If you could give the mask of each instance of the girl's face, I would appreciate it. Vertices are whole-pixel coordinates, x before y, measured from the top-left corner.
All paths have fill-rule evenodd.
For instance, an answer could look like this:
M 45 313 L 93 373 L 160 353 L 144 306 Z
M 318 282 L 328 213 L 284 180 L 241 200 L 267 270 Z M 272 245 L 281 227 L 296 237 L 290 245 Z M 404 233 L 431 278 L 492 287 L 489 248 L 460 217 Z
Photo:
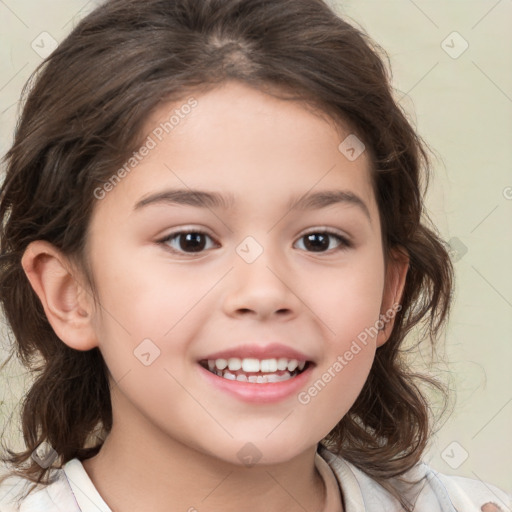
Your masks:
M 385 272 L 378 211 L 371 185 L 368 155 L 354 136 L 341 130 L 296 102 L 284 102 L 236 82 L 231 82 L 181 105 L 163 105 L 147 123 L 147 142 L 128 166 L 99 195 L 90 226 L 87 251 L 100 302 L 91 320 L 96 339 L 116 385 L 112 385 L 114 425 L 150 446 L 181 445 L 236 465 L 251 462 L 272 463 L 288 460 L 315 445 L 342 419 L 358 396 L 368 375 L 377 346 L 384 342 L 392 327 L 393 305 L 399 301 L 405 270 Z M 224 375 L 226 362 L 231 363 L 231 379 L 211 373 L 207 364 Z M 305 369 L 298 376 L 288 371 L 298 364 Z M 278 382 L 260 382 L 263 374 Z

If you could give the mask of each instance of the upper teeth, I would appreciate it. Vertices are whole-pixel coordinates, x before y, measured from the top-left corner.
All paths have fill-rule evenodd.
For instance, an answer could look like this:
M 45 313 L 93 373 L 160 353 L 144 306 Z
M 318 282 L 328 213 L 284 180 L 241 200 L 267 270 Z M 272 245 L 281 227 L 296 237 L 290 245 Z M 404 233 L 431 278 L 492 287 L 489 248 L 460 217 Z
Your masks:
M 242 359 L 238 358 L 234 358 L 224 359 L 220 358 L 215 360 L 208 360 L 208 368 L 212 371 L 216 369 L 223 370 L 227 368 L 231 371 L 236 371 L 241 369 L 245 372 L 257 372 L 274 373 L 272 372 L 287 370 L 292 372 L 298 368 L 301 372 L 304 368 L 307 361 L 299 361 L 295 359 L 290 360 L 286 358 L 272 359 L 265 359 L 261 360 L 253 358 L 246 358 Z

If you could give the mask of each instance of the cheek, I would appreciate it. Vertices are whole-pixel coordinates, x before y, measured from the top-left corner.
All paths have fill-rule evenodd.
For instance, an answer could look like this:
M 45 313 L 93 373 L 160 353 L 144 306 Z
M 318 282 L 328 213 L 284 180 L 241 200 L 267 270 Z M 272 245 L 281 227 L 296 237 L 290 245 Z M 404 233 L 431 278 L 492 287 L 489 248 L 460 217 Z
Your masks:
M 375 341 L 378 331 L 384 280 L 384 265 L 379 247 L 378 246 L 361 253 L 348 265 L 339 271 L 334 280 L 332 274 L 317 280 L 309 295 L 310 303 L 320 318 L 319 324 L 324 332 L 325 343 L 322 357 L 318 364 L 316 379 L 298 396 L 298 402 L 309 411 L 311 420 L 316 424 L 311 426 L 326 435 L 340 420 L 347 412 L 356 400 L 368 376 L 374 359 L 376 347 Z
M 379 320 L 384 286 L 384 265 L 381 255 L 380 248 L 377 246 L 360 252 L 351 257 L 347 264 L 336 270 L 330 269 L 316 273 L 314 282 L 309 281 L 304 288 L 304 295 L 308 304 L 321 321 L 330 346 L 335 346 L 338 350 L 343 350 L 346 344 L 357 337 L 360 333 L 372 327 Z
M 205 279 L 204 273 L 195 272 L 175 264 L 171 264 L 153 247 L 143 250 L 139 250 L 137 258 L 127 258 L 126 254 L 130 254 L 130 249 L 122 250 L 120 243 L 120 249 L 101 258 L 96 258 L 96 276 L 103 313 L 102 318 L 105 323 L 120 324 L 112 328 L 122 328 L 135 338 L 155 337 L 161 338 L 199 303 L 211 287 L 213 279 Z
M 315 440 L 319 440 L 328 435 L 347 413 L 355 402 L 363 387 L 368 375 L 373 361 L 374 351 L 370 346 L 360 346 L 358 354 L 352 354 L 350 362 L 344 354 L 339 354 L 317 372 L 317 376 L 298 396 L 298 408 L 302 411 L 301 415 L 307 428 L 315 434 Z
M 194 339 L 204 320 L 211 312 L 215 305 L 206 300 L 209 291 L 218 279 L 218 275 L 209 271 L 199 272 L 169 264 L 164 256 L 155 258 L 154 252 L 147 258 L 143 250 L 137 260 L 124 257 L 127 251 L 118 251 L 96 261 L 95 274 L 101 305 L 96 320 L 96 329 L 102 354 L 115 380 L 121 379 L 130 371 L 130 378 L 140 380 L 148 385 L 155 380 L 157 390 L 170 377 L 164 370 L 165 368 L 182 381 L 190 368 L 182 363 L 190 357 L 189 350 L 190 341 Z M 172 394 L 172 384 L 167 391 Z M 146 362 L 151 366 L 145 367 Z

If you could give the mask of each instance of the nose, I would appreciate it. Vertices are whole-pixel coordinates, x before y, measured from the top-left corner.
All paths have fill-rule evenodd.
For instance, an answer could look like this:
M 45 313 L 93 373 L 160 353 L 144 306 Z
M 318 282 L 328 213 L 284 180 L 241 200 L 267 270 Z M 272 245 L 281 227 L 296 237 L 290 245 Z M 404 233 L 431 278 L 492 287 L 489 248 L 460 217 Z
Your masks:
M 254 261 L 249 263 L 236 255 L 234 268 L 229 277 L 228 291 L 224 297 L 223 305 L 224 311 L 230 317 L 250 316 L 262 320 L 274 317 L 290 320 L 299 314 L 302 303 L 296 293 L 297 282 L 292 277 L 289 266 L 284 259 L 283 255 L 277 254 L 271 255 L 271 250 L 266 250 Z

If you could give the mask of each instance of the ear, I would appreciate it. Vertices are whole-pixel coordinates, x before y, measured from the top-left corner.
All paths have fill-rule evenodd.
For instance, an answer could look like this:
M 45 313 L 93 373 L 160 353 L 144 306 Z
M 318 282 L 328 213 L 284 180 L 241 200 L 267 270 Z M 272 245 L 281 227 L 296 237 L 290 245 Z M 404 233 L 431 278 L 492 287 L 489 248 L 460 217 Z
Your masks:
M 21 262 L 23 268 L 31 285 L 41 302 L 48 320 L 56 334 L 65 344 L 74 349 L 84 351 L 89 350 L 98 345 L 92 322 L 92 315 L 94 311 L 94 302 L 89 292 L 78 282 L 68 259 L 56 248 L 51 244 L 45 241 L 38 240 L 30 243 L 24 253 Z
M 404 250 L 397 249 L 391 251 L 387 264 L 384 288 L 380 314 L 381 323 L 379 325 L 380 329 L 376 341 L 377 348 L 383 345 L 390 337 L 394 324 L 395 317 L 397 313 L 401 308 L 400 302 L 405 285 L 407 272 L 409 267 L 409 258 Z

